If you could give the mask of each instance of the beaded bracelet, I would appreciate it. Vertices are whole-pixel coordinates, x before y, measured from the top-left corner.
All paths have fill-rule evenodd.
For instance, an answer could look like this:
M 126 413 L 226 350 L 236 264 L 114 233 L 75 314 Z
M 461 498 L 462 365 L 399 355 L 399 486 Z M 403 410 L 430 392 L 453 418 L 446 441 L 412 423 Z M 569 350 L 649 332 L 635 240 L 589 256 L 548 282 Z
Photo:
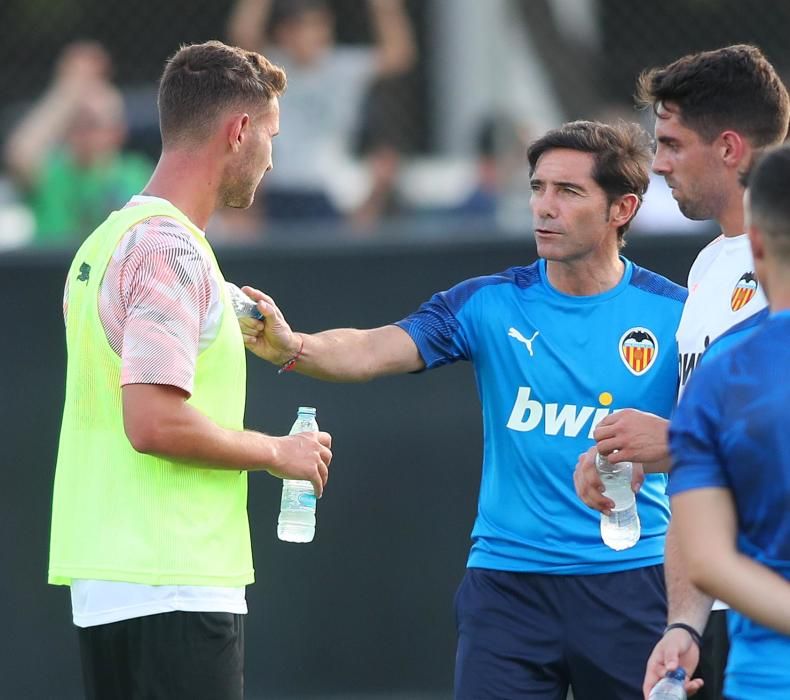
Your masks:
M 296 354 L 284 363 L 279 369 L 277 374 L 281 374 L 292 371 L 297 362 L 301 356 L 303 352 L 304 346 L 304 336 L 300 335 L 301 342 L 300 347 Z
M 663 632 L 665 634 L 672 629 L 683 629 L 689 634 L 695 644 L 700 648 L 702 647 L 702 638 L 699 632 L 693 626 L 681 622 L 677 622 L 668 625 Z

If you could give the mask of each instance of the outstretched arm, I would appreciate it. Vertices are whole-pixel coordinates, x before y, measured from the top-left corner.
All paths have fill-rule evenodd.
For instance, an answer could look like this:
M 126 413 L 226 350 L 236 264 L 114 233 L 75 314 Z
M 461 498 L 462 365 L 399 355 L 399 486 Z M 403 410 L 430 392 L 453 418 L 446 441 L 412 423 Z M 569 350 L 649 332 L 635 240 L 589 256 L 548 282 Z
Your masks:
M 264 317 L 264 322 L 246 318 L 240 320 L 246 347 L 261 358 L 279 366 L 298 356 L 293 368 L 297 372 L 326 381 L 349 382 L 362 382 L 381 376 L 422 370 L 425 365 L 415 343 L 407 333 L 400 328 L 392 325 L 365 330 L 347 328 L 330 330 L 315 334 L 296 333 L 291 330 L 282 313 L 270 296 L 249 287 L 244 287 L 243 291 L 252 298 L 258 300 L 258 307 Z
M 720 599 L 752 620 L 785 635 L 790 635 L 790 582 L 774 571 L 737 550 L 737 515 L 730 489 L 709 487 L 685 491 L 672 497 L 673 519 L 677 528 L 681 552 L 690 579 L 698 588 Z

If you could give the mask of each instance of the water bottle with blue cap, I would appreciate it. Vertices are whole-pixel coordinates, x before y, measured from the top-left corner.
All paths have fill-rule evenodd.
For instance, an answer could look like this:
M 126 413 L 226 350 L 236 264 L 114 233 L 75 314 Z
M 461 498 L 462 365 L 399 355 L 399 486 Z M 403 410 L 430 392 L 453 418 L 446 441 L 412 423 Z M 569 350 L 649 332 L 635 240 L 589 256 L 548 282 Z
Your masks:
M 316 520 L 316 497 L 313 485 L 310 481 L 284 479 L 282 489 L 281 508 L 278 520 L 278 538 L 284 541 L 300 543 L 310 542 L 314 539 Z M 297 417 L 289 433 L 291 435 L 303 432 L 317 432 L 319 428 L 316 419 L 316 409 L 312 407 L 299 407 Z
M 653 688 L 648 696 L 648 700 L 686 700 L 687 696 L 685 689 L 685 682 L 686 674 L 683 668 L 678 668 L 668 672 Z

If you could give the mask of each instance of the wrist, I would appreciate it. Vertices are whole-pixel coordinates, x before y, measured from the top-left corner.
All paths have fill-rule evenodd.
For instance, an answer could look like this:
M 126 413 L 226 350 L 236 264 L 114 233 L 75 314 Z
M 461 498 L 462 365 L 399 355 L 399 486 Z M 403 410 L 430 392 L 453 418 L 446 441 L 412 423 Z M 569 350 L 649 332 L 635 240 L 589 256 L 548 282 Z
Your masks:
M 684 630 L 691 638 L 698 648 L 702 648 L 702 634 L 693 626 L 683 622 L 675 622 L 668 624 L 664 631 L 665 636 L 670 630 L 677 629 Z
M 282 356 L 278 373 L 279 374 L 291 371 L 303 354 L 304 348 L 304 335 L 297 333 L 293 334 L 294 344 L 287 355 Z
M 267 359 L 274 364 L 281 366 L 294 356 L 299 351 L 302 341 L 301 334 L 293 332 L 286 346 L 285 344 L 273 357 Z

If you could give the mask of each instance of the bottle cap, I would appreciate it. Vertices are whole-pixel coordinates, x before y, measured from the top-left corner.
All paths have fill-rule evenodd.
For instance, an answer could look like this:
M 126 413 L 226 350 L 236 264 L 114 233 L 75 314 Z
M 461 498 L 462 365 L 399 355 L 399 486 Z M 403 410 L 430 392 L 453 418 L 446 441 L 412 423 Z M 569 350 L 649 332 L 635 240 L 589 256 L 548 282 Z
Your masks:
M 679 681 L 684 681 L 686 677 L 686 672 L 682 667 L 678 667 L 678 668 L 671 671 L 667 672 L 666 676 L 670 677 Z
M 298 414 L 302 414 L 315 415 L 316 413 L 316 408 L 314 407 L 313 407 L 302 406 L 298 407 Z

